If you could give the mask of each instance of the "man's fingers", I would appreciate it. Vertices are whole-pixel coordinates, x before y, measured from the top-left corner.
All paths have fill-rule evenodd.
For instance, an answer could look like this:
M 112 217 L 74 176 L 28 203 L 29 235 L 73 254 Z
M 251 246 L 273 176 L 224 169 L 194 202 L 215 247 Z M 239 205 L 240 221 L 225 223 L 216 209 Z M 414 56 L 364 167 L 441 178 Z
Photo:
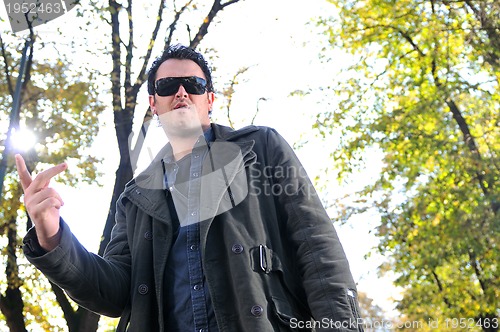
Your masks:
M 60 209 L 62 206 L 62 202 L 58 199 L 54 197 L 48 197 L 48 198 L 39 203 L 38 209 L 43 212 L 48 211 L 52 208 Z
M 32 186 L 31 191 L 36 192 L 47 187 L 51 179 L 62 172 L 67 169 L 67 164 L 63 163 L 52 167 L 38 174 L 33 181 L 33 179 L 27 169 L 24 159 L 21 155 L 17 154 L 15 157 L 17 169 L 23 190 L 26 191 L 28 187 Z
M 17 170 L 23 190 L 25 190 L 29 187 L 32 182 L 32 178 L 30 174 L 27 169 L 25 162 L 22 156 L 16 153 L 15 158 L 16 166 Z
M 57 206 L 53 206 L 58 208 L 64 205 L 64 203 L 61 197 L 57 192 L 57 191 L 51 188 L 46 188 L 34 193 L 34 194 L 29 197 L 28 201 L 24 202 L 26 203 L 30 206 L 35 205 L 35 206 L 48 199 L 56 199 L 58 202 Z
M 31 187 L 32 186 L 34 191 L 38 191 L 42 189 L 47 187 L 51 179 L 62 172 L 67 169 L 67 165 L 66 163 L 62 163 L 62 164 L 57 165 L 50 168 L 38 174 L 35 178 L 31 183 Z

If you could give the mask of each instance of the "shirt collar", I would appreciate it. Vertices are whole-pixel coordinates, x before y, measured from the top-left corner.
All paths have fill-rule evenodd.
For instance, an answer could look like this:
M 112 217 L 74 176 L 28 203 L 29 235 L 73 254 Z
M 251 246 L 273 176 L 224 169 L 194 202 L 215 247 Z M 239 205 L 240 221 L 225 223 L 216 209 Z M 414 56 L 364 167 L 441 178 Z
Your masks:
M 201 147 L 207 146 L 209 142 L 210 143 L 215 141 L 215 136 L 211 126 L 209 126 L 207 130 L 204 131 L 203 135 L 200 135 L 199 138 L 193 147 L 193 150 L 198 149 Z M 168 148 L 166 156 L 162 159 L 163 162 L 167 164 L 176 162 L 173 156 L 173 152 L 170 143 L 168 143 Z
M 212 128 L 211 124 L 205 132 L 204 130 L 204 137 L 206 141 L 207 142 L 211 142 L 215 141 L 215 137 L 214 133 L 212 129 Z

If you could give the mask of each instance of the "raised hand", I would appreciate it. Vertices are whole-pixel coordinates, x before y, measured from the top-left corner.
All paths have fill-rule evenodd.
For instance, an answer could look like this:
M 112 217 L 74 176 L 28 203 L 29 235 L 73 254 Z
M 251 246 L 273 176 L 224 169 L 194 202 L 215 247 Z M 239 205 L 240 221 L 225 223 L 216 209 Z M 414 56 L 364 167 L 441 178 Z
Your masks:
M 55 176 L 67 169 L 67 164 L 63 163 L 50 168 L 40 173 L 33 179 L 28 171 L 24 160 L 21 155 L 15 155 L 16 165 L 22 187 L 24 191 L 24 203 L 28 213 L 34 223 L 39 243 L 42 248 L 49 251 L 55 248 L 60 243 L 59 222 L 59 210 L 64 203 L 62 199 L 56 191 L 49 187 L 50 180 Z

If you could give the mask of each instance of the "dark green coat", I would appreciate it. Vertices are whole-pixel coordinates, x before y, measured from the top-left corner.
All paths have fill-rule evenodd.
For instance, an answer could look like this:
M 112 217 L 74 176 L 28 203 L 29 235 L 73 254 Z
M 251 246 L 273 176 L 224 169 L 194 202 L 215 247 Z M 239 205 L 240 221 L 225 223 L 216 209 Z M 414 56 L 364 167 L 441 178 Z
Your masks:
M 223 179 L 222 186 L 211 186 L 201 193 L 211 201 L 200 208 L 206 218 L 200 225 L 203 266 L 220 332 L 250 331 L 292 331 L 296 328 L 316 326 L 317 330 L 342 331 L 356 330 L 357 312 L 356 290 L 344 252 L 332 224 L 293 151 L 279 134 L 271 128 L 250 126 L 237 131 L 212 124 L 216 139 L 211 150 L 217 158 L 204 158 L 204 173 L 220 173 Z M 166 196 L 170 193 L 163 189 L 163 174 L 160 158 L 156 158 L 145 172 L 128 184 L 117 205 L 116 224 L 103 258 L 86 251 L 71 233 L 67 225 L 62 221 L 62 240 L 59 247 L 45 255 L 38 252 L 34 228 L 26 235 L 24 250 L 29 260 L 81 305 L 95 312 L 110 316 L 122 316 L 117 331 L 164 331 L 163 306 L 165 294 L 163 287 L 165 266 L 172 240 L 172 227 Z M 316 325 L 305 322 L 312 319 Z

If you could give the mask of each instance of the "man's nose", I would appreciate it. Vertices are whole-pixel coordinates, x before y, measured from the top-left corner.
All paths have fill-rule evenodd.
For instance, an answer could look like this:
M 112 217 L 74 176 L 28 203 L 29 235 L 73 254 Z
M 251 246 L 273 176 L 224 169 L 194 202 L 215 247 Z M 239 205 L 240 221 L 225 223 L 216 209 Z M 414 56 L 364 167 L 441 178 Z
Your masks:
M 176 98 L 187 98 L 188 95 L 185 89 L 182 84 L 179 87 L 179 88 L 176 94 Z

